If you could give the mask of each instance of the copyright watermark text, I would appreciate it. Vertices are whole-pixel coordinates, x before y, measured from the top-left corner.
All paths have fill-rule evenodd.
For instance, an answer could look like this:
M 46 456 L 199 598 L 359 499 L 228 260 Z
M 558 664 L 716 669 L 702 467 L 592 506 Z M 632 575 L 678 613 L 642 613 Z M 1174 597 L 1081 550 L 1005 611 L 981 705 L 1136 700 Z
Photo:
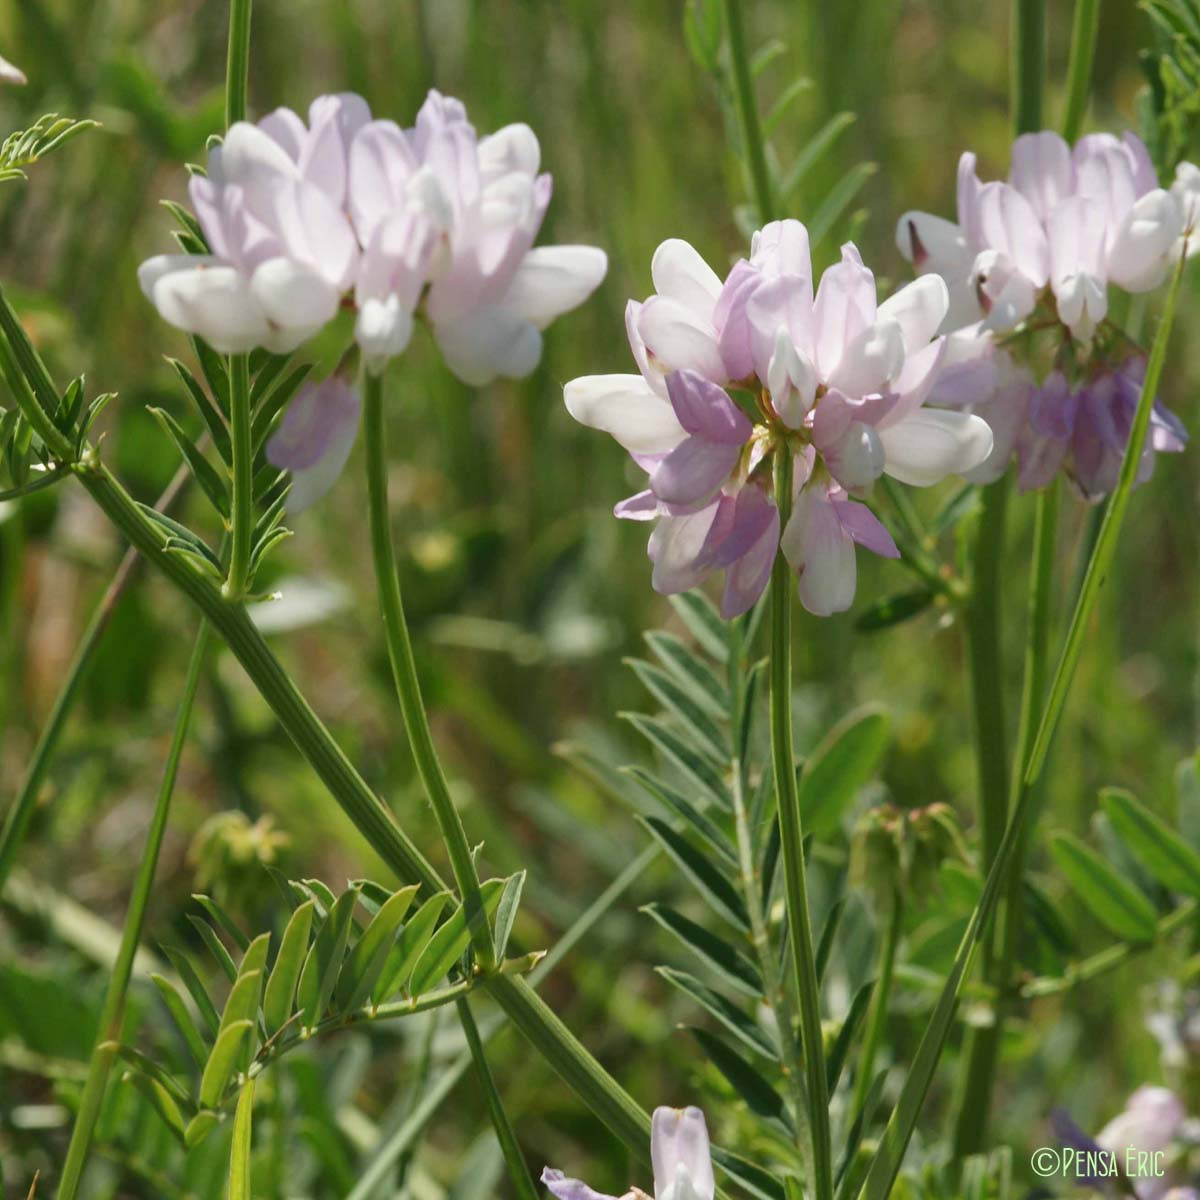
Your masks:
M 1167 1168 L 1165 1151 L 1148 1151 L 1129 1146 L 1124 1151 L 1096 1150 L 1083 1150 L 1070 1147 L 1041 1147 L 1032 1152 L 1031 1161 L 1032 1171 L 1041 1178 L 1062 1178 L 1081 1181 L 1126 1178 L 1131 1180 L 1164 1178 Z

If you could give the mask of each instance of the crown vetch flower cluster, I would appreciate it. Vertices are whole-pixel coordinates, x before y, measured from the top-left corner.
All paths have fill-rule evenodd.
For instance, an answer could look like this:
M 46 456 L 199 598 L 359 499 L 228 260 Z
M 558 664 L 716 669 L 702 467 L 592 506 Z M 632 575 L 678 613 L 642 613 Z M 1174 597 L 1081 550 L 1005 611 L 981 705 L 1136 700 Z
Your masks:
M 480 139 L 460 102 L 431 90 L 411 130 L 372 117 L 364 99 L 352 94 L 321 96 L 310 105 L 307 122 L 283 107 L 254 124 L 238 121 L 210 152 L 207 173 L 193 176 L 188 191 L 211 254 L 156 256 L 141 265 L 138 280 L 163 318 L 229 354 L 257 348 L 289 353 L 322 329 L 345 304 L 356 309 L 355 337 L 369 369 L 377 371 L 406 348 L 421 306 L 446 363 L 457 376 L 471 385 L 529 374 L 541 359 L 542 330 L 556 317 L 582 303 L 601 281 L 608 265 L 603 250 L 579 245 L 532 247 L 551 197 L 551 176 L 539 172 L 540 147 L 530 127 L 516 123 Z M 271 462 L 294 475 L 289 507 L 294 513 L 312 503 L 332 484 L 350 453 L 361 413 L 357 394 L 343 381 L 332 379 L 302 388 L 266 449 Z
M 882 472 L 919 487 L 978 466 L 990 454 L 992 439 L 987 423 L 968 414 L 924 408 L 946 348 L 938 332 L 948 307 L 948 289 L 936 275 L 921 278 L 878 305 L 874 277 L 850 243 L 814 287 L 807 229 L 797 220 L 771 223 L 754 235 L 750 258 L 737 262 L 723 283 L 690 244 L 672 239 L 658 247 L 650 267 L 656 295 L 626 307 L 627 336 L 640 374 L 593 376 L 573 380 L 565 389 L 566 407 L 577 421 L 612 434 L 648 475 L 646 489 L 615 506 L 618 518 L 657 521 L 649 543 L 655 590 L 668 594 L 691 589 L 716 570 L 726 572 L 721 611 L 727 618 L 748 610 L 762 593 L 779 547 L 798 575 L 801 601 L 821 616 L 849 608 L 855 589 L 855 545 L 885 556 L 898 556 L 894 541 L 867 506 L 855 500 Z M 793 501 L 790 519 L 782 531 L 769 466 L 776 452 L 793 456 Z
M 344 302 L 357 307 L 356 338 L 373 370 L 406 348 L 421 301 L 450 370 L 470 384 L 529 374 L 541 356 L 541 330 L 560 314 L 582 303 L 603 278 L 608 260 L 601 250 L 585 246 L 532 247 L 553 190 L 549 174 L 539 174 L 539 142 L 528 126 L 515 124 L 480 139 L 460 102 L 432 91 L 410 129 L 372 118 L 365 100 L 350 94 L 319 97 L 310 107 L 307 124 L 290 109 L 278 109 L 257 123 L 237 122 L 210 153 L 207 174 L 192 177 L 189 193 L 211 255 L 162 255 L 144 262 L 138 274 L 144 291 L 165 319 L 230 354 L 260 347 L 279 352 L 292 351 L 330 321 Z
M 994 454 L 970 478 L 982 483 L 1001 476 L 1015 453 L 1021 490 L 1043 486 L 1063 469 L 1087 499 L 1098 500 L 1114 486 L 1139 395 L 1145 357 L 1107 322 L 1109 284 L 1134 294 L 1160 287 L 1178 256 L 1200 248 L 1193 231 L 1200 197 L 1200 168 L 1182 162 L 1169 189 L 1159 187 L 1148 152 L 1136 135 L 1090 134 L 1071 147 L 1056 133 L 1044 131 L 1016 138 L 1008 181 L 979 181 L 974 154 L 963 153 L 958 170 L 957 223 L 923 212 L 905 212 L 897 226 L 897 245 L 919 272 L 938 274 L 948 285 L 951 303 L 941 332 L 949 334 L 946 365 L 929 402 L 979 413 L 994 427 Z M 1155 452 L 1182 450 L 1187 431 L 1163 406 L 1157 404 L 1141 478 L 1150 474 Z

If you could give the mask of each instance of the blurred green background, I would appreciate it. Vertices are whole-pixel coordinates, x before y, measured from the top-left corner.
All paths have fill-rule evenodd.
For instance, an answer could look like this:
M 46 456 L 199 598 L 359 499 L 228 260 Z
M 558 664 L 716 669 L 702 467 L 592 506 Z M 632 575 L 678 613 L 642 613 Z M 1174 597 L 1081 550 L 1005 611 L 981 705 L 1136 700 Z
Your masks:
M 733 212 L 746 196 L 716 88 L 684 48 L 681 2 L 258 0 L 254 15 L 249 103 L 255 116 L 338 89 L 362 91 L 376 113 L 409 124 L 428 86 L 462 97 L 480 131 L 523 119 L 536 129 L 556 191 L 541 241 L 588 241 L 609 251 L 610 275 L 593 301 L 549 330 L 543 363 L 531 379 L 472 391 L 451 378 L 422 334 L 391 373 L 394 523 L 427 698 L 468 827 L 491 874 L 530 868 L 517 934 L 525 945 L 548 946 L 644 844 L 628 813 L 554 753 L 563 738 L 606 747 L 615 761 L 636 761 L 644 751 L 613 713 L 646 704 L 623 660 L 652 626 L 678 623 L 650 588 L 644 527 L 614 522 L 609 510 L 634 482 L 618 447 L 567 418 L 560 386 L 575 375 L 632 370 L 623 331 L 624 300 L 648 294 L 650 254 L 664 237 L 686 237 L 722 272 L 746 247 Z M 211 0 L 14 0 L 0 11 L 0 50 L 30 76 L 27 89 L 0 91 L 0 133 L 53 111 L 103 122 L 17 182 L 0 185 L 0 272 L 59 381 L 86 371 L 91 391 L 119 392 L 105 419 L 104 454 L 139 499 L 152 501 L 178 465 L 145 405 L 185 411 L 164 353 L 190 360 L 187 341 L 159 320 L 136 286 L 137 263 L 172 246 L 160 198 L 185 199 L 184 161 L 203 161 L 205 137 L 221 128 L 227 5 Z M 105 931 L 79 925 L 73 904 L 118 928 L 166 748 L 195 615 L 160 581 L 145 576 L 119 608 L 52 771 L 15 887 L 0 916 L 0 1190 L 16 1196 L 61 1154 L 69 1127 L 47 1074 L 69 1080 L 86 1054 L 104 981 Z M 951 215 L 957 154 L 974 147 L 986 176 L 1007 170 L 1007 6 L 949 2 L 759 3 L 748 5 L 753 45 L 782 44 L 757 80 L 764 109 L 807 76 L 772 137 L 784 170 L 838 111 L 858 117 L 805 177 L 789 209 L 803 220 L 857 163 L 877 164 L 841 220 L 887 287 L 906 276 L 891 236 L 898 213 L 913 206 Z M 1087 830 L 1100 785 L 1121 784 L 1171 814 L 1174 765 L 1197 746 L 1198 467 L 1196 453 L 1160 458 L 1154 481 L 1140 491 L 1055 753 L 1043 827 Z M 204 683 L 151 908 L 146 943 L 185 939 L 192 891 L 223 893 L 254 928 L 267 928 L 279 907 L 255 857 L 268 852 L 291 875 L 386 878 L 227 655 L 215 655 Z M 412 774 L 378 629 L 365 525 L 365 482 L 356 456 L 328 499 L 295 522 L 296 535 L 279 557 L 275 648 L 361 770 L 439 865 L 437 832 Z M 856 634 L 853 614 L 825 621 L 799 616 L 800 750 L 856 704 L 879 700 L 892 711 L 894 739 L 880 785 L 903 805 L 952 802 L 972 835 L 975 786 L 960 629 L 933 611 L 884 633 Z M 86 619 L 123 548 L 85 496 L 64 486 L 0 511 L 0 808 L 9 803 Z M 651 971 L 676 953 L 637 904 L 688 895 L 661 863 L 636 884 L 544 988 L 555 1009 L 643 1104 L 687 1102 L 702 1068 L 675 1022 L 694 1015 Z M 1157 1049 L 1144 1024 L 1148 986 L 1178 967 L 1161 955 L 1027 1014 L 1006 1048 L 997 1137 L 1020 1149 L 1043 1144 L 1046 1113 L 1066 1103 L 1086 1128 L 1113 1115 L 1136 1084 L 1162 1078 Z M 496 1043 L 496 1068 L 528 1154 L 619 1192 L 633 1177 L 614 1142 L 512 1033 Z M 328 1097 L 346 1164 L 406 1094 L 419 1046 L 409 1029 L 339 1040 L 313 1052 L 326 1070 L 360 1055 Z M 471 1197 L 501 1185 L 478 1090 L 458 1088 L 418 1155 L 426 1184 Z M 1148 23 L 1131 3 L 1103 5 L 1091 128 L 1130 126 Z M 1012 710 L 1018 693 L 1032 498 L 1014 503 L 1004 588 Z M 1194 428 L 1199 420 L 1196 276 L 1190 278 L 1162 397 Z M 1058 120 L 1071 6 L 1050 4 L 1048 122 Z M 858 608 L 911 584 L 902 567 L 861 556 Z M 955 922 L 939 922 L 936 896 L 909 931 L 935 968 L 952 948 Z M 1070 497 L 1061 535 L 1062 593 L 1067 593 L 1088 511 Z M 96 1195 L 153 1194 L 115 1165 Z M 938 1087 L 923 1126 L 930 1136 L 948 1119 L 949 1089 Z M 900 1019 L 890 1031 L 903 1058 L 920 1026 Z M 740 1137 L 732 1107 L 710 1117 L 734 1144 Z M 434 1050 L 455 1051 L 449 1020 Z M 161 1020 L 144 988 L 143 1021 Z M 952 488 L 918 502 L 932 513 Z M 1084 949 L 1104 942 L 1085 926 Z

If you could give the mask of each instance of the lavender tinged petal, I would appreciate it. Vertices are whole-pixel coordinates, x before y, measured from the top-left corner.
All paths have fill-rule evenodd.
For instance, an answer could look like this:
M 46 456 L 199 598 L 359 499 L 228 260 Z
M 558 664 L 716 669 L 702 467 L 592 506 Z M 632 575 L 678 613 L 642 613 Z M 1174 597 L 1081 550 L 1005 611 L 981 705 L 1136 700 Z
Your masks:
M 728 477 L 736 465 L 741 452 L 741 445 L 712 442 L 697 435 L 687 439 L 667 455 L 651 476 L 651 489 L 664 503 L 682 505 L 699 503 L 712 495 Z
M 580 1180 L 566 1177 L 562 1171 L 547 1167 L 542 1172 L 541 1181 L 558 1200 L 619 1200 L 619 1198 L 598 1192 Z
M 848 500 L 833 500 L 832 503 L 845 532 L 859 545 L 882 557 L 899 558 L 900 553 L 892 537 L 886 528 L 866 505 Z
M 677 419 L 686 431 L 710 443 L 739 447 L 747 441 L 753 430 L 752 424 L 722 388 L 690 370 L 679 370 L 667 377 L 668 394 Z
M 266 444 L 266 457 L 272 465 L 291 472 L 292 484 L 288 502 L 288 510 L 294 514 L 309 506 L 328 491 L 347 461 L 357 432 L 361 408 L 358 392 L 335 376 L 317 384 L 305 384 L 293 399 L 279 428 Z
M 651 490 L 645 490 L 617 503 L 614 507 L 614 515 L 619 519 L 642 521 L 652 520 L 660 514 L 661 508 L 658 499 Z

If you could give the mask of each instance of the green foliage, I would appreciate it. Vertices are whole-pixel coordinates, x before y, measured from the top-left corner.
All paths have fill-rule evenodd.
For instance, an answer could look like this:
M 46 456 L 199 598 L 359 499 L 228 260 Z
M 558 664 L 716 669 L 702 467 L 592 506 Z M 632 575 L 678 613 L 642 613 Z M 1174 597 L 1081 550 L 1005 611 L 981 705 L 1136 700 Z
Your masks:
M 184 1060 L 165 1047 L 153 1057 L 122 1047 L 126 1078 L 138 1089 L 182 1148 L 190 1151 L 205 1142 L 235 1110 L 230 1178 L 244 1182 L 248 1168 L 253 1085 L 278 1059 L 315 1036 L 360 1024 L 427 1012 L 456 999 L 474 986 L 465 916 L 458 905 L 439 923 L 447 897 L 434 897 L 409 915 L 418 890 L 412 886 L 392 892 L 368 880 L 358 880 L 337 896 L 316 879 L 284 885 L 294 904 L 272 960 L 269 932 L 249 940 L 232 917 L 210 896 L 195 897 L 203 915 L 190 918 L 219 977 L 229 981 L 223 1004 L 182 947 L 165 949 L 178 975 L 175 981 L 156 972 L 153 981 L 188 1054 Z M 492 915 L 504 894 L 509 895 L 507 922 L 519 896 L 509 880 L 491 879 L 482 884 L 486 911 Z
M 1140 7 L 1149 17 L 1154 33 L 1154 46 L 1142 54 L 1141 63 L 1149 85 L 1138 99 L 1143 136 L 1161 177 L 1168 180 L 1176 165 L 1185 158 L 1194 143 L 1200 117 L 1200 7 L 1195 0 L 1141 0 Z
M 27 178 L 24 168 L 29 167 L 83 131 L 97 126 L 97 122 L 89 119 L 75 120 L 49 112 L 26 129 L 10 133 L 0 145 L 0 182 Z

